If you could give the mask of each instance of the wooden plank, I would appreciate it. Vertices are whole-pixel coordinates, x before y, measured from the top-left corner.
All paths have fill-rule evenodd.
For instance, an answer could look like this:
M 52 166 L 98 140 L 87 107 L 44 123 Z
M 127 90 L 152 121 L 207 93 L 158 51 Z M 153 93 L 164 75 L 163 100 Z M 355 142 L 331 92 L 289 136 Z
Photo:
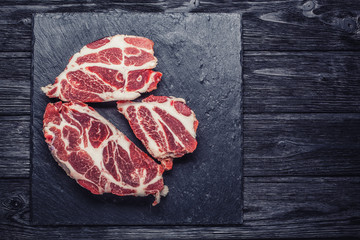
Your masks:
M 0 55 L 0 69 L 1 73 L 0 80 L 0 115 L 9 115 L 26 114 L 30 114 L 30 85 L 31 77 L 30 73 L 31 65 L 31 53 L 27 52 L 2 52 Z
M 327 221 L 331 222 L 333 218 L 339 221 L 352 221 L 360 218 L 360 203 L 358 200 L 360 196 L 360 181 L 360 177 L 255 177 L 246 177 L 244 183 L 244 217 L 244 221 L 251 225 L 260 224 L 262 220 L 272 221 L 283 224 L 294 224 L 304 222 Z
M 265 52 L 247 52 L 244 56 L 243 66 L 244 88 L 244 111 L 247 113 L 270 112 L 360 112 L 360 81 L 357 80 L 360 73 L 360 55 L 356 52 Z
M 277 4 L 270 4 L 274 2 L 269 1 L 270 6 L 266 9 L 262 10 L 264 4 L 260 0 L 255 4 L 251 3 L 248 15 L 244 13 L 244 50 L 270 50 L 274 51 L 301 50 L 329 51 L 336 50 L 352 50 L 359 49 L 358 42 L 360 38 L 360 32 L 358 23 L 360 14 L 360 2 L 350 1 L 347 2 L 335 0 L 317 0 L 301 1 L 295 1 L 277 2 Z
M 0 11 L 0 43 L 3 51 L 31 51 L 31 14 L 37 12 L 82 12 L 87 11 L 92 12 L 107 11 L 111 10 L 120 11 L 163 12 L 239 12 L 244 14 L 244 50 L 349 50 L 360 49 L 358 42 L 360 35 L 358 20 L 360 13 L 360 2 L 346 2 L 335 0 L 327 0 L 307 1 L 299 0 L 259 1 L 255 0 L 247 1 L 189 1 L 153 1 L 146 3 L 142 1 L 134 1 L 130 3 L 106 1 L 97 2 L 93 1 L 70 1 L 65 3 L 61 1 L 32 1 L 31 3 L 22 1 L 3 1 Z
M 0 116 L 0 132 L 2 136 L 0 139 L 0 177 L 28 177 L 30 169 L 30 116 L 19 116 L 15 117 L 7 116 Z
M 160 236 L 165 239 L 222 238 L 279 238 L 284 237 L 288 238 L 345 237 L 360 237 L 359 229 L 360 225 L 360 177 L 330 177 L 310 178 L 306 177 L 264 178 L 256 178 L 246 177 L 245 181 L 244 204 L 244 224 L 240 226 L 226 227 L 197 227 L 179 226 L 175 227 L 163 226 L 144 227 L 138 226 L 123 227 L 119 226 L 33 226 L 29 225 L 29 181 L 25 179 L 11 180 L 0 180 L 0 192 L 5 193 L 0 196 L 0 200 L 3 204 L 0 210 L 0 230 L 5 239 L 19 238 L 24 239 L 42 238 L 71 239 L 112 239 L 116 238 L 137 239 L 151 238 Z
M 244 114 L 244 176 L 343 176 L 358 176 L 360 172 L 360 151 L 359 147 L 360 139 L 360 114 Z M 0 132 L 5 134 L 0 140 L 0 177 L 28 177 L 30 172 L 29 135 L 29 116 L 4 117 L 0 118 Z
M 4 81 L 8 80 L 13 83 L 13 88 L 25 89 L 29 89 L 30 85 L 30 81 L 31 75 L 30 76 L 31 60 L 31 53 L 27 52 L 0 52 L 0 63 L 1 61 L 0 68 L 1 73 L 0 79 L 1 83 L 6 82 Z M 17 81 L 29 82 L 26 84 L 28 85 L 14 84 Z M 10 86 L 12 86 L 8 83 L 5 83 Z M 4 91 L 0 96 L 6 92 Z
M 250 114 L 246 114 L 244 120 L 244 176 L 284 176 L 307 175 L 321 176 L 332 175 L 351 175 L 358 176 L 360 173 L 360 113 L 355 114 Z
M 357 78 L 360 74 L 360 55 L 356 52 L 261 52 L 246 52 L 244 56 L 243 68 L 244 86 L 244 113 L 283 112 L 360 112 L 360 82 Z M 0 77 L 1 84 L 0 89 L 0 115 L 30 114 L 30 53 L 24 52 L 17 53 L 0 53 L 0 69 L 3 73 Z
M 13 225 L 29 225 L 30 213 L 30 181 L 27 179 L 0 179 L 0 199 L 1 203 L 0 212 L 0 227 L 3 228 L 8 224 Z M 9 239 L 10 239 L 9 235 L 3 239 Z M 2 234 L 2 239 L 4 236 Z M 17 238 L 20 236 L 18 234 Z

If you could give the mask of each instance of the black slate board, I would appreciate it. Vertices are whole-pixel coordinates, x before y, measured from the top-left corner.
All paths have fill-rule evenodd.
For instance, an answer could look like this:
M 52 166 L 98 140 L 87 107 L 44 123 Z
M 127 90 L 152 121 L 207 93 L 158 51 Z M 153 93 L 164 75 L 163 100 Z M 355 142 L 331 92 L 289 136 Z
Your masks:
M 32 95 L 32 224 L 92 224 L 151 225 L 234 224 L 242 224 L 242 114 L 241 107 L 242 91 L 241 68 L 241 16 L 237 14 L 167 14 L 78 13 L 74 14 L 38 14 L 34 16 L 33 82 Z M 61 169 L 53 159 L 44 140 L 42 132 L 42 116 L 47 103 L 57 101 L 48 99 L 39 88 L 53 82 L 55 78 L 65 67 L 70 57 L 84 45 L 105 36 L 110 36 L 116 34 L 140 35 L 152 39 L 155 43 L 155 54 L 158 59 L 156 70 L 163 72 L 163 77 L 157 89 L 151 94 L 173 96 L 185 98 L 188 104 L 195 112 L 199 121 L 198 138 L 198 147 L 195 152 L 175 161 L 173 170 L 164 174 L 165 184 L 169 186 L 170 192 L 156 208 L 151 206 L 154 197 L 139 198 L 114 196 L 110 194 L 97 196 L 82 188 Z M 123 132 L 140 147 L 144 149 L 131 131 L 126 120 L 117 111 L 115 102 L 91 105 Z

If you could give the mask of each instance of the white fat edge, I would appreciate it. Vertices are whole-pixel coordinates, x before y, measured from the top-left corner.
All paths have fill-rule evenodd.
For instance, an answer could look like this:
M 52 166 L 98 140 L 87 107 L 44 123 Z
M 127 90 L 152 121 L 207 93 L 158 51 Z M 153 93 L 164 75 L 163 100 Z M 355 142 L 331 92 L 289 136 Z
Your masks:
M 161 196 L 163 197 L 167 196 L 168 192 L 169 194 L 169 189 L 167 185 L 164 185 L 164 187 L 162 191 L 160 193 Z
M 141 95 L 139 92 L 131 92 L 115 91 L 117 92 L 107 93 L 100 94 L 97 96 L 100 96 L 103 100 L 104 102 L 122 100 L 133 100 L 137 98 Z
M 61 98 L 59 99 L 63 98 L 62 97 L 60 89 L 60 80 L 59 78 L 58 82 L 57 82 L 53 84 L 48 84 L 47 86 L 43 87 L 41 87 L 41 90 L 46 94 L 50 91 L 56 87 L 56 90 L 54 94 L 51 95 Z
M 47 92 L 51 91 L 53 88 L 57 86 L 57 84 L 49 84 L 44 87 L 41 87 L 41 89 L 46 95 L 47 93 Z M 56 96 L 58 96 L 58 89 L 56 92 Z

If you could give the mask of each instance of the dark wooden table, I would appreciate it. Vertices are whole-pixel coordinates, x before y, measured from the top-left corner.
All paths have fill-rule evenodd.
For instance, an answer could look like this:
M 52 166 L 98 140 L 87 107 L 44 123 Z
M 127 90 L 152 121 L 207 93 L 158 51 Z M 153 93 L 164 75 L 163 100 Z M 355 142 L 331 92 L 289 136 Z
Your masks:
M 360 237 L 360 36 L 360 1 L 323 0 L 305 1 L 300 0 L 202 1 L 159 0 L 113 1 L 72 0 L 68 1 L 49 0 L 25 1 L 1 0 L 0 5 L 0 77 L 1 81 L 0 92 L 0 239 L 64 239 L 167 238 L 273 238 Z M 244 222 L 242 226 L 213 227 L 196 226 L 144 226 L 42 226 L 34 227 L 30 225 L 30 153 L 30 104 L 32 13 L 40 12 L 103 11 L 108 10 L 150 12 L 243 12 L 244 68 L 243 72 L 244 82 Z

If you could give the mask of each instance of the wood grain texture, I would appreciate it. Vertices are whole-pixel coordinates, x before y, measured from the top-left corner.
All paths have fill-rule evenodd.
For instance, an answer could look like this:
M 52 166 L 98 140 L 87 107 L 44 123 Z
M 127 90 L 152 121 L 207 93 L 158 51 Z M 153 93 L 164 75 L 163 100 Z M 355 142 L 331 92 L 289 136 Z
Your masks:
M 28 177 L 30 170 L 30 116 L 18 116 L 14 117 L 10 116 L 0 116 L 0 131 L 1 135 L 0 142 L 0 177 Z
M 360 202 L 356 199 L 360 198 L 360 178 L 332 177 L 313 178 L 295 177 L 271 178 L 262 177 L 256 178 L 246 177 L 245 181 L 244 204 L 245 208 L 244 225 L 237 227 L 169 227 L 101 226 L 90 226 L 77 227 L 73 226 L 45 227 L 40 226 L 34 227 L 29 224 L 29 180 L 0 180 L 0 190 L 5 193 L 0 196 L 1 205 L 0 212 L 0 230 L 6 239 L 20 238 L 25 239 L 41 238 L 74 239 L 109 239 L 120 238 L 133 239 L 156 238 L 169 239 L 240 238 L 269 238 L 290 237 L 311 238 L 327 236 L 328 237 L 360 237 L 358 226 L 360 219 Z
M 265 238 L 306 238 L 325 237 L 360 238 L 359 201 L 359 173 L 358 124 L 358 114 L 337 114 L 336 112 L 346 113 L 359 112 L 358 78 L 359 72 L 358 57 L 359 45 L 359 1 L 322 0 L 297 0 L 205 1 L 155 0 L 115 1 L 73 0 L 69 1 L 53 0 L 48 1 L 4 0 L 0 2 L 0 67 L 1 71 L 0 102 L 0 126 L 3 137 L 0 144 L 0 178 L 18 178 L 29 177 L 30 166 L 27 137 L 29 133 L 30 87 L 31 15 L 36 12 L 126 11 L 177 12 L 243 12 L 245 61 L 244 75 L 245 99 L 245 119 L 245 174 L 256 177 L 245 177 L 245 224 L 240 227 L 123 227 L 119 226 L 77 227 L 68 226 L 52 227 L 33 227 L 29 225 L 29 181 L 25 179 L 0 179 L 0 231 L 3 239 L 47 239 L 52 237 L 59 239 L 106 239 L 123 238 L 142 239 L 156 237 L 176 239 L 231 238 L 235 239 L 244 238 L 252 239 Z M 332 112 L 336 114 L 311 114 L 317 112 Z M 293 175 L 308 177 L 274 177 Z M 263 174 L 272 177 L 259 177 Z
M 122 2 L 104 1 L 69 1 L 65 2 L 58 0 L 54 1 L 12 1 L 2 1 L 2 6 L 0 12 L 0 43 L 4 51 L 31 51 L 31 14 L 37 12 L 91 12 L 110 11 L 171 12 L 238 12 L 243 13 L 244 25 L 244 50 L 349 50 L 360 49 L 358 42 L 360 38 L 359 22 L 360 2 L 355 1 L 347 2 L 332 0 L 321 0 L 313 1 L 297 0 L 289 1 L 285 0 L 273 1 L 218 1 L 214 0 L 208 1 L 152 1 L 145 3 L 141 1 Z
M 349 112 L 360 112 L 360 82 L 357 78 L 360 74 L 360 55 L 356 52 L 283 52 L 251 51 L 244 54 L 243 66 L 244 88 L 244 113 L 285 112 Z M 6 53 L 2 52 L 0 56 L 0 69 L 3 73 L 0 77 L 1 84 L 0 89 L 0 115 L 30 114 L 30 53 L 24 52 Z
M 0 52 L 0 69 L 1 73 L 0 78 L 0 115 L 7 115 L 30 114 L 30 84 L 31 78 L 30 74 L 31 62 L 31 53 L 25 52 Z
M 244 176 L 358 176 L 360 172 L 360 151 L 359 147 L 360 137 L 360 114 L 244 114 Z M 29 177 L 30 171 L 29 136 L 30 132 L 29 116 L 14 116 L 12 117 L 0 117 L 0 132 L 6 133 L 0 141 L 1 156 L 0 161 L 0 176 L 7 177 Z
M 245 157 L 244 176 L 285 176 L 308 175 L 314 176 L 329 175 L 351 175 L 358 176 L 360 173 L 360 114 L 256 114 L 258 115 L 246 114 L 244 120 L 244 155 Z
M 243 69 L 244 71 L 244 109 L 245 113 L 266 112 L 360 112 L 360 83 L 359 79 L 360 73 L 360 54 L 356 52 L 249 52 L 244 55 Z

